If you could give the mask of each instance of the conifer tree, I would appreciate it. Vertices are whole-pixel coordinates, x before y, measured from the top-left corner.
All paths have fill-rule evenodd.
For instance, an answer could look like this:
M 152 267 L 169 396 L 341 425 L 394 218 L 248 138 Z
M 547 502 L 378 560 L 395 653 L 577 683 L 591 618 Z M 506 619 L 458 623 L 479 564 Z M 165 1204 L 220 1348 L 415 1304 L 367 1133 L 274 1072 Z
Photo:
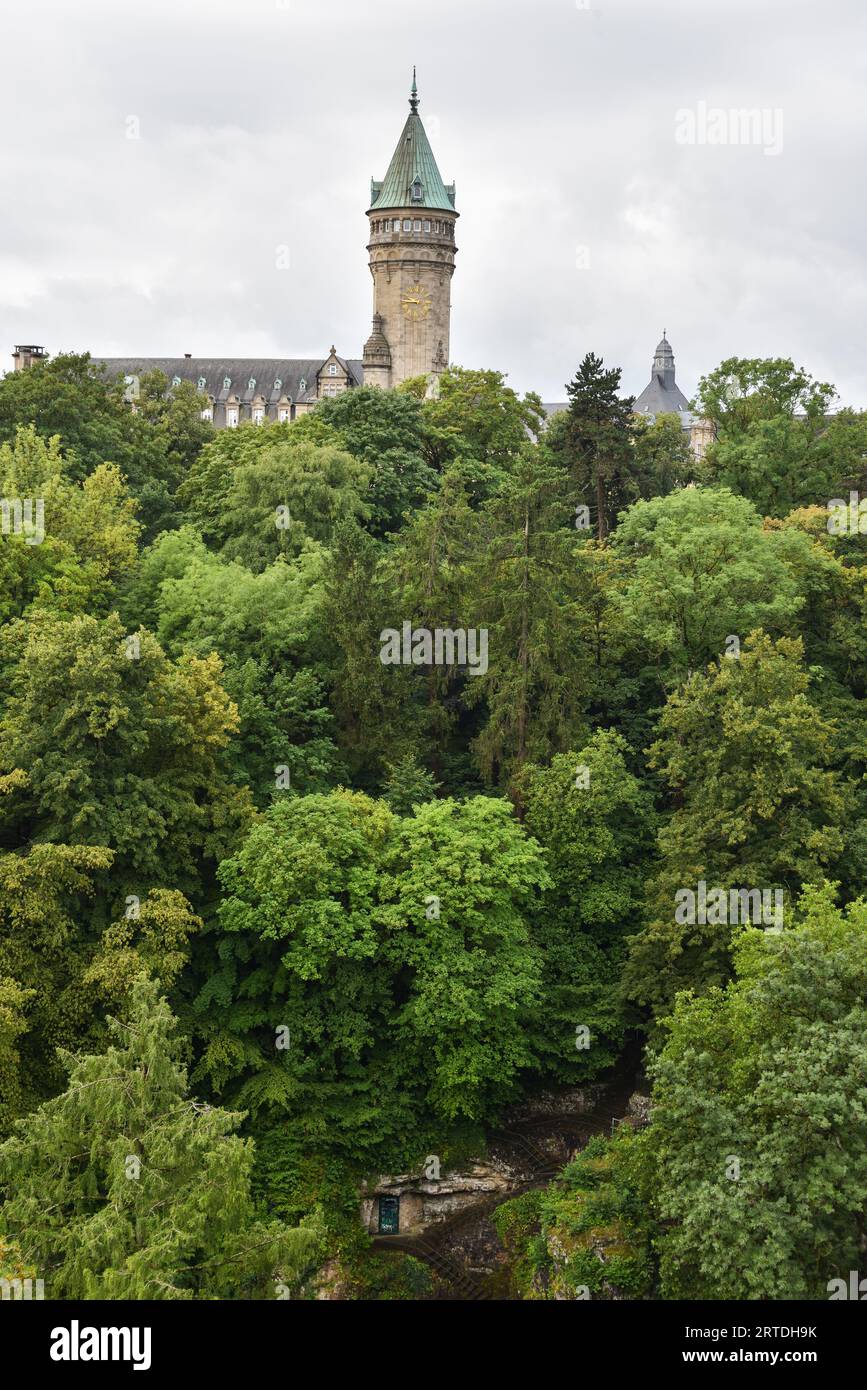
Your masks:
M 639 494 L 632 459 L 632 413 L 633 397 L 621 398 L 619 394 L 621 373 L 620 368 L 604 369 L 602 358 L 588 351 L 571 383 L 566 386 L 569 403 L 562 439 L 565 459 L 582 499 L 596 511 L 597 538 L 603 541 L 614 525 L 618 512 Z
M 190 1095 L 172 1015 L 155 982 L 142 976 L 134 986 L 128 1019 L 111 1021 L 113 1043 L 103 1055 L 63 1056 L 69 1072 L 68 1089 L 18 1123 L 17 1133 L 0 1146 L 0 1187 L 5 1197 L 3 1225 L 27 1262 L 45 1282 L 47 1296 L 56 1299 L 202 1299 L 231 1297 L 276 1298 L 278 1282 L 288 1287 L 317 1253 L 316 1227 L 294 1229 L 256 1219 L 250 1190 L 253 1144 L 235 1133 L 242 1116 L 203 1104 Z

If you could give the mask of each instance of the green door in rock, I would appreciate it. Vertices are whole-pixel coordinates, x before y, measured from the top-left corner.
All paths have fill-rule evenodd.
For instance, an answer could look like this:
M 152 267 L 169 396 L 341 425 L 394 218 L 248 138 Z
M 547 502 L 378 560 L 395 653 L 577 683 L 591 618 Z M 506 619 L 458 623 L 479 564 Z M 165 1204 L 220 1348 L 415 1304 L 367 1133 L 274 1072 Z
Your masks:
M 379 1196 L 379 1234 L 397 1234 L 399 1230 L 399 1211 L 400 1199 L 396 1196 Z

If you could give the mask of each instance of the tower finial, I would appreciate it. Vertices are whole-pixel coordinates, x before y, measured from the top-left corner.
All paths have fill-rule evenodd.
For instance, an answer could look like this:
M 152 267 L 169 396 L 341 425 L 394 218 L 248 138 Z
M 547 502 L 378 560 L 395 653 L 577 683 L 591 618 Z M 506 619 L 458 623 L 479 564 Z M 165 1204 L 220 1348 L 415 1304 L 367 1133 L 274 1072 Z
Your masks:
M 413 112 L 415 112 L 419 104 L 419 99 L 417 94 L 416 73 L 416 68 L 414 64 L 413 69 L 413 77 L 411 90 L 411 94 L 409 99 L 409 103 Z

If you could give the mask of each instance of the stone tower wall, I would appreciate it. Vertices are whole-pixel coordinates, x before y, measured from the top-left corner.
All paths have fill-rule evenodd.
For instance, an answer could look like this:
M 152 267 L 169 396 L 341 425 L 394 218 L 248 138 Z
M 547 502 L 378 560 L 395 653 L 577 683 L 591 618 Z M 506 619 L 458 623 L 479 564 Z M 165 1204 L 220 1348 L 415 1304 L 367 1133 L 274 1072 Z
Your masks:
M 370 212 L 369 263 L 374 285 L 374 312 L 383 316 L 382 330 L 391 350 L 391 387 L 410 377 L 428 374 L 435 369 L 440 343 L 442 347 L 441 365 L 449 361 L 450 285 L 456 250 L 454 239 L 456 216 L 431 209 L 407 208 Z M 405 231 L 406 220 L 413 224 L 413 230 Z M 394 231 L 394 221 L 400 221 L 400 231 Z M 414 229 L 420 221 L 422 230 Z M 429 223 L 431 231 L 423 230 Z

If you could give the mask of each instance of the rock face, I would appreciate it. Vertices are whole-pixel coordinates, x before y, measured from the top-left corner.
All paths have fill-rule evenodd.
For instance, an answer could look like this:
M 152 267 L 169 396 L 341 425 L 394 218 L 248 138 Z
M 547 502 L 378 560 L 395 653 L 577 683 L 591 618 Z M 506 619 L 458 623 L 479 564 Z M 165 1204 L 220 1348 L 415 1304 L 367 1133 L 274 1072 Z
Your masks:
M 417 1235 L 431 1226 L 443 1222 L 491 1197 L 504 1199 L 514 1190 L 515 1176 L 503 1165 L 490 1162 L 478 1162 L 461 1171 L 445 1171 L 438 1180 L 417 1174 L 387 1175 L 380 1178 L 374 1187 L 363 1193 L 361 1203 L 361 1222 L 372 1235 L 379 1230 L 379 1200 L 381 1196 L 400 1198 L 399 1235 Z
M 630 1096 L 627 1108 L 628 1114 L 635 1128 L 642 1128 L 650 1122 L 651 1102 L 651 1096 L 636 1091 Z
M 509 1108 L 505 1113 L 504 1122 L 510 1123 L 566 1115 L 587 1114 L 593 1111 L 607 1093 L 608 1087 L 602 1083 L 592 1083 L 585 1086 L 556 1091 L 544 1091 Z

